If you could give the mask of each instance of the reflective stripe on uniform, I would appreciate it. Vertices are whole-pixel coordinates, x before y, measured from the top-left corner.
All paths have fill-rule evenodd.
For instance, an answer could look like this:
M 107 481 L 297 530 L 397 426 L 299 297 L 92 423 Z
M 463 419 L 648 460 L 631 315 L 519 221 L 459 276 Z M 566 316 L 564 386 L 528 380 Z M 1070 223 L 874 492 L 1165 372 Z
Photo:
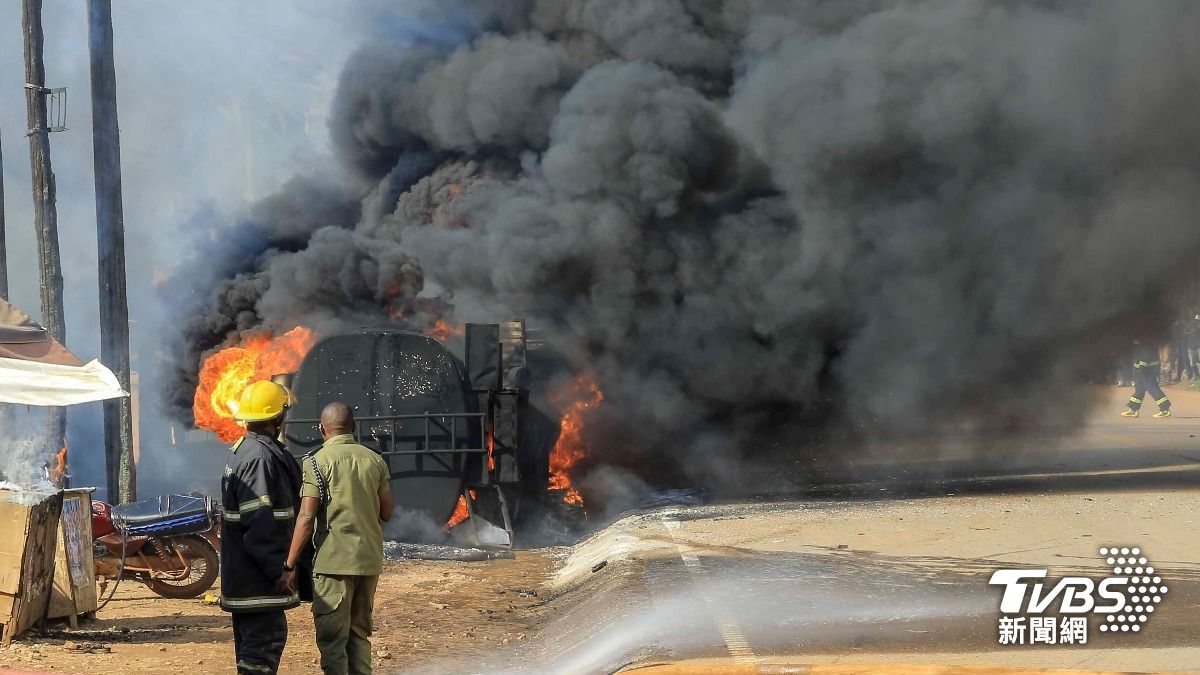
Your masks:
M 1142 368 L 1152 366 L 1156 366 L 1160 365 L 1160 361 L 1138 361 L 1134 363 L 1134 368 Z
M 1131 396 L 1129 400 L 1130 402 L 1138 404 L 1142 403 L 1141 399 Z
M 233 598 L 222 596 L 221 601 L 222 606 L 232 608 L 270 607 L 275 606 L 282 606 L 300 602 L 298 593 L 287 596 L 262 596 L 242 598 Z
M 239 505 L 238 509 L 226 509 L 224 512 L 224 519 L 229 522 L 240 522 L 243 514 L 254 511 L 264 506 L 271 507 L 271 498 L 265 495 L 245 502 Z M 276 517 L 279 517 L 277 513 Z
M 1156 403 L 1159 405 L 1163 404 L 1163 403 L 1168 401 L 1168 398 L 1169 397 L 1165 396 L 1161 398 L 1156 400 Z
M 268 507 L 272 506 L 272 501 L 268 495 L 264 495 L 255 499 L 244 502 L 239 505 L 238 510 L 243 513 L 257 509 L 264 506 Z
M 275 520 L 287 520 L 294 517 L 294 509 L 290 507 L 286 509 L 273 509 L 272 513 Z M 243 511 L 225 511 L 224 516 L 225 520 L 229 522 L 241 522 Z M 256 510 L 251 508 L 251 511 Z

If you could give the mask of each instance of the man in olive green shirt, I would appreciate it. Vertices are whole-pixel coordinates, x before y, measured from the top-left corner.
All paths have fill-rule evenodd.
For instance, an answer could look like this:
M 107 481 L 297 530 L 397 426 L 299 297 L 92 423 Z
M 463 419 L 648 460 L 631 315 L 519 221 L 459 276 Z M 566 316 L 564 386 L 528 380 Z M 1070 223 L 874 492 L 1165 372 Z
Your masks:
M 390 470 L 383 458 L 372 450 L 354 442 L 355 425 L 352 412 L 346 404 L 334 401 L 323 409 L 319 427 L 325 441 L 322 447 L 302 462 L 303 474 L 300 511 L 285 568 L 287 584 L 295 588 L 295 568 L 308 540 L 312 537 L 316 550 L 313 571 L 313 612 L 322 670 L 327 675 L 362 675 L 371 673 L 370 640 L 375 589 L 382 569 L 383 541 L 381 522 L 390 519 L 393 507 L 390 491 Z

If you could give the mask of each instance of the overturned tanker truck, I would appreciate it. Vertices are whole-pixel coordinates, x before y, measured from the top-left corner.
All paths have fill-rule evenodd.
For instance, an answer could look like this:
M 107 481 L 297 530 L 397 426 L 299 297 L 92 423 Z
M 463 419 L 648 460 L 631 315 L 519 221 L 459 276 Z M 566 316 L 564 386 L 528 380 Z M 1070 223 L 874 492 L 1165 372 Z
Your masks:
M 519 517 L 543 503 L 549 480 L 549 456 L 558 428 L 530 405 L 529 345 L 523 320 L 498 324 L 467 324 L 465 328 L 465 365 L 434 337 L 397 329 L 361 329 L 322 338 L 307 354 L 297 372 L 287 377 L 297 400 L 285 423 L 286 446 L 299 456 L 321 447 L 322 440 L 316 425 L 323 405 L 340 399 L 355 409 L 357 441 L 381 453 L 390 466 L 392 494 L 398 509 L 439 524 L 448 522 L 462 497 L 468 509 L 468 518 L 453 530 L 456 539 L 478 545 L 512 546 Z

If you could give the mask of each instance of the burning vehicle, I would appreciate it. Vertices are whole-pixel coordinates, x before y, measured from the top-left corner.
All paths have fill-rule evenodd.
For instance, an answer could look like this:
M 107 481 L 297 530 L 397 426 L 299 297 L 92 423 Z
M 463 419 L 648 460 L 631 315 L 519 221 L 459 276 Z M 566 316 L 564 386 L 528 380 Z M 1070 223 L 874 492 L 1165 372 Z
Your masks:
M 498 324 L 468 324 L 457 331 L 444 326 L 427 334 L 394 328 L 361 328 L 319 338 L 301 327 L 275 338 L 258 336 L 207 357 L 195 401 L 197 421 L 228 441 L 242 434 L 232 418 L 239 391 L 250 382 L 268 377 L 290 386 L 297 400 L 285 421 L 284 438 L 287 449 L 299 456 L 317 450 L 323 442 L 316 426 L 322 406 L 340 399 L 356 410 L 356 439 L 382 454 L 391 468 L 392 490 L 398 513 L 435 524 L 461 542 L 474 545 L 513 546 L 519 520 L 546 507 L 563 503 L 579 509 L 583 501 L 566 472 L 582 456 L 579 409 L 598 400 L 599 389 L 589 392 L 590 399 L 568 407 L 558 423 L 529 401 L 537 367 L 530 362 L 538 343 L 529 339 L 524 321 L 516 320 Z M 458 359 L 442 341 L 460 330 L 465 342 L 465 358 Z
M 365 329 L 324 338 L 309 351 L 291 383 L 297 401 L 285 424 L 286 445 L 292 452 L 303 453 L 319 448 L 322 441 L 316 427 L 321 407 L 332 400 L 344 401 L 356 410 L 356 438 L 383 454 L 391 469 L 393 497 L 399 507 L 453 525 L 456 506 L 464 503 L 472 528 L 472 539 L 481 544 L 512 545 L 513 523 L 523 497 L 541 495 L 548 486 L 549 448 L 532 442 L 524 432 L 529 390 L 525 329 L 521 320 L 503 324 L 472 324 L 466 326 L 466 364 L 460 363 L 441 342 L 427 335 L 395 329 Z

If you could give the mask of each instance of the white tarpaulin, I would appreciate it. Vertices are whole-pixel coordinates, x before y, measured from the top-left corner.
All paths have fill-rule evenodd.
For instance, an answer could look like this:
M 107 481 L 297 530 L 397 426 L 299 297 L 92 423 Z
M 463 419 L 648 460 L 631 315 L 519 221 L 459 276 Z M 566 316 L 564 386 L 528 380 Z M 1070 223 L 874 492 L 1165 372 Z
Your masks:
M 44 406 L 62 406 L 114 398 L 128 395 L 120 386 L 115 375 L 96 359 L 79 366 L 57 364 L 0 357 L 0 402 Z

